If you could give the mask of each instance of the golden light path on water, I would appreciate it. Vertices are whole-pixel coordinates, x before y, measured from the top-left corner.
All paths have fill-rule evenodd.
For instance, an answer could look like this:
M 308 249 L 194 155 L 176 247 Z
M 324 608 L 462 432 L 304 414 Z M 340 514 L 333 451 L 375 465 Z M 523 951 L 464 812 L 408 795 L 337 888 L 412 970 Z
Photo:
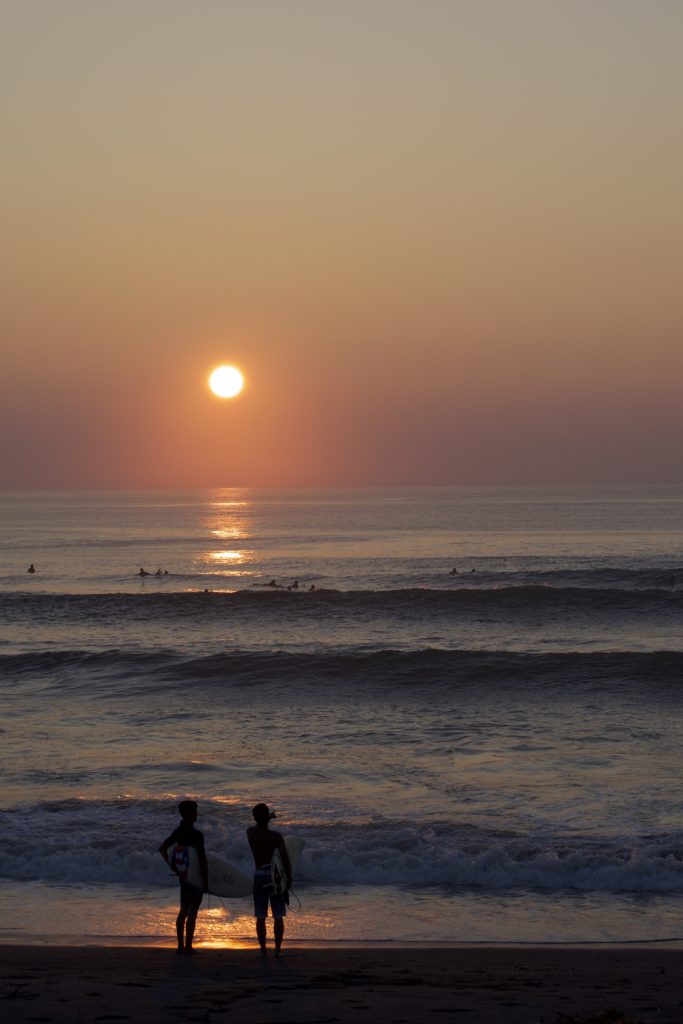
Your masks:
M 211 575 L 219 575 L 227 577 L 248 576 L 252 574 L 250 570 L 243 567 L 254 561 L 255 553 L 252 549 L 239 547 L 239 542 L 247 539 L 253 528 L 249 512 L 249 502 L 241 499 L 211 501 L 208 513 L 203 522 L 209 536 L 223 542 L 229 542 L 230 546 L 217 548 L 211 547 L 204 551 L 196 560 L 204 572 L 208 568 Z
M 216 562 L 239 562 L 244 560 L 248 552 L 232 550 L 211 551 L 208 555 L 209 560 Z

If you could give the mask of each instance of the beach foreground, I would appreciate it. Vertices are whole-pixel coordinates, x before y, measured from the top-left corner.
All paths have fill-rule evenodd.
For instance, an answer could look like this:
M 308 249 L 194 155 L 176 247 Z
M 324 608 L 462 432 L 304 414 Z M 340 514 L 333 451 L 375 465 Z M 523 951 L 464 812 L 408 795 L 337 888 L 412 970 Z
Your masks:
M 679 980 L 683 950 L 667 947 L 545 947 L 291 948 L 282 959 L 262 959 L 251 949 L 206 949 L 189 958 L 161 948 L 3 946 L 0 961 L 0 1020 L 13 1021 L 91 1022 L 121 1020 L 154 1022 L 230 1020 L 231 1024 L 266 1022 L 297 1022 L 301 1024 L 405 1022 L 450 1018 L 466 1024 L 542 1024 L 627 1021 L 679 1024 L 683 1017 L 683 991 Z M 608 1008 L 619 1009 L 624 1017 L 605 1013 Z

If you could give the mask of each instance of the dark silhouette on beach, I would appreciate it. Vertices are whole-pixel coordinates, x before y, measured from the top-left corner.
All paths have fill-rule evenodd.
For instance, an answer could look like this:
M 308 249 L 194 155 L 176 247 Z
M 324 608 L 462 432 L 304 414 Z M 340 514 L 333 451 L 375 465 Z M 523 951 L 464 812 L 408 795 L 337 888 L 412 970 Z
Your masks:
M 186 800 L 177 805 L 182 821 L 168 838 L 161 843 L 159 851 L 164 860 L 180 880 L 180 909 L 176 922 L 178 953 L 193 954 L 193 940 L 198 910 L 208 886 L 208 867 L 205 853 L 203 833 L 193 827 L 198 815 L 198 807 L 196 801 Z M 202 890 L 187 882 L 188 865 L 187 848 L 193 848 L 197 850 L 203 882 Z M 176 846 L 170 860 L 168 854 L 168 847 Z
M 247 835 L 254 859 L 255 866 L 254 883 L 254 915 L 256 919 L 256 930 L 262 957 L 266 955 L 266 921 L 269 903 L 274 921 L 275 954 L 279 957 L 284 935 L 284 918 L 287 912 L 288 893 L 274 894 L 271 877 L 271 861 L 276 850 L 280 852 L 284 868 L 290 883 L 292 876 L 291 866 L 283 836 L 277 831 L 270 829 L 269 823 L 276 815 L 263 802 L 254 807 L 252 813 L 256 823 L 247 829 Z

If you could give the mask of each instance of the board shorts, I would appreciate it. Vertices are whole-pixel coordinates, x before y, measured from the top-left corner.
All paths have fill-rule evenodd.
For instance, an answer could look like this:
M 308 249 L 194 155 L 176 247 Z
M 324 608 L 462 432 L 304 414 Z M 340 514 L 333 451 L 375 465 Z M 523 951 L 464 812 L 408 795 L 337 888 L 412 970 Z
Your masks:
M 190 905 L 191 906 L 199 907 L 203 899 L 203 894 L 202 890 L 197 888 L 181 878 L 180 881 L 180 906 Z
M 266 918 L 268 914 L 268 907 L 270 902 L 273 919 L 280 919 L 287 915 L 287 907 L 283 895 L 276 895 L 273 891 L 270 868 L 255 870 L 253 887 L 254 907 L 254 916 L 258 919 Z

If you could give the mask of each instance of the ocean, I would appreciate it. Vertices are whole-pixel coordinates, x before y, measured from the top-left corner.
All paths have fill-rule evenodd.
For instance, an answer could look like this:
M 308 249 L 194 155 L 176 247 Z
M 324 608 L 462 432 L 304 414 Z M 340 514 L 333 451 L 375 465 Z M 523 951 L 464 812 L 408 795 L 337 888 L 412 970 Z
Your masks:
M 177 801 L 194 797 L 208 848 L 250 872 L 245 832 L 253 803 L 264 801 L 277 810 L 276 827 L 306 841 L 286 936 L 300 942 L 548 942 L 653 941 L 683 937 L 683 801 L 680 790 L 683 678 L 683 486 L 660 487 L 355 489 L 314 491 L 92 492 L 0 495 L 0 700 L 2 709 L 0 891 L 4 908 L 0 941 L 173 942 L 178 887 L 156 850 L 177 823 Z M 251 901 L 211 899 L 200 910 L 197 940 L 218 946 L 253 941 Z

